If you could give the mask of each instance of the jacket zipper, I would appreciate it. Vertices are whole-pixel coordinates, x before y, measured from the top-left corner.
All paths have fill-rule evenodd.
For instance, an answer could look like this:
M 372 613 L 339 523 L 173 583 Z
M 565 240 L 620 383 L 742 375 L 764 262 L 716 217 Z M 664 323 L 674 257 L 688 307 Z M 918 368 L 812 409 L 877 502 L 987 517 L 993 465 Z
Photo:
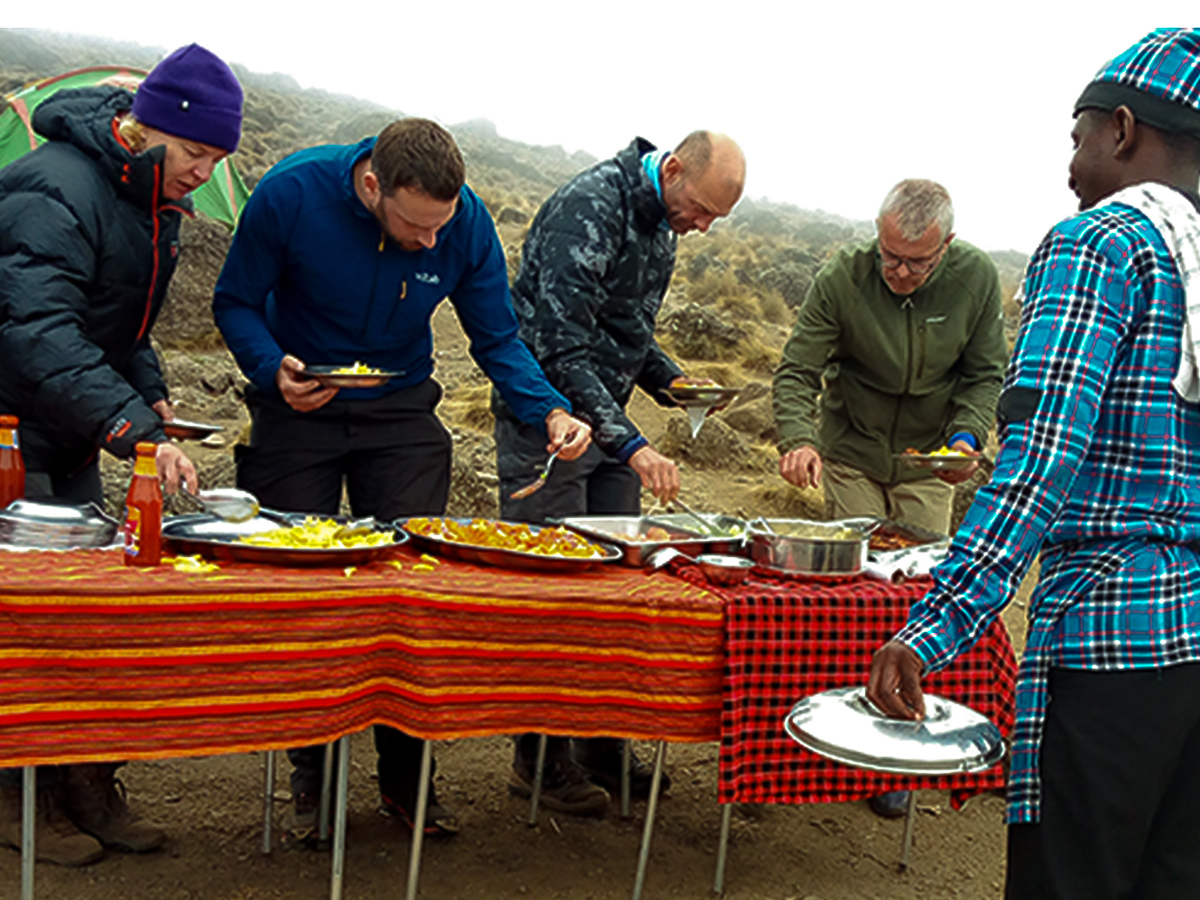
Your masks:
M 379 275 L 386 243 L 386 234 L 381 230 L 380 240 L 377 251 L 376 264 L 373 273 L 364 320 L 362 331 L 364 337 L 368 335 L 370 331 L 371 318 L 375 301 Z
M 900 399 L 896 402 L 893 413 L 893 419 L 889 439 L 889 444 L 894 453 L 896 446 L 896 437 L 903 399 L 910 389 L 912 381 L 913 349 L 913 320 L 912 316 L 913 306 L 911 297 L 906 297 L 900 305 L 906 316 L 906 332 L 908 340 L 906 342 L 906 356 L 905 379 Z M 898 463 L 892 459 L 891 466 L 892 480 L 895 482 Z
M 153 267 L 143 320 L 136 339 L 139 343 L 146 333 L 151 312 L 159 267 L 159 236 L 160 232 L 159 213 L 159 182 L 160 174 L 158 164 L 155 164 L 152 201 L 153 235 Z

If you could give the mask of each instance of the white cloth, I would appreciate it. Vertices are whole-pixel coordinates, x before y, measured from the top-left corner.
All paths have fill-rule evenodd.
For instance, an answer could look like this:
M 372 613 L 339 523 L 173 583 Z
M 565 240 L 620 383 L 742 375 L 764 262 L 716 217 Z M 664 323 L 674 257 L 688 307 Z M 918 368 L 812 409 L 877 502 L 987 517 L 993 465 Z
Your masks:
M 1105 203 L 1122 203 L 1141 211 L 1158 231 L 1171 254 L 1183 284 L 1187 308 L 1182 334 L 1180 363 L 1171 385 L 1183 400 L 1194 403 L 1200 402 L 1200 277 L 1200 217 L 1190 200 L 1178 191 L 1163 184 L 1148 182 L 1125 188 L 1105 199 Z

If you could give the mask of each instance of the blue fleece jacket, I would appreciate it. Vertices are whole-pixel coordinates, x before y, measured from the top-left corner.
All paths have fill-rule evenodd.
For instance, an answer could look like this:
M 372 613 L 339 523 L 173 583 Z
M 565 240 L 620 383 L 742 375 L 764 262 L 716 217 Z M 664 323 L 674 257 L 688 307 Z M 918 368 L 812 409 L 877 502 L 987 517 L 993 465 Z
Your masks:
M 311 366 L 359 362 L 399 374 L 380 389 L 342 389 L 341 399 L 367 399 L 422 382 L 433 374 L 431 316 L 441 300 L 449 297 L 470 341 L 470 353 L 523 422 L 541 426 L 552 408 L 571 409 L 569 402 L 551 386 L 521 340 L 510 298 L 504 254 L 490 216 L 480 199 L 464 185 L 454 217 L 439 231 L 434 248 L 408 252 L 384 237 L 380 224 L 354 193 L 353 166 L 371 152 L 374 137 L 353 145 L 327 145 L 298 152 L 273 167 L 258 184 L 245 207 L 214 294 L 213 311 L 218 326 L 245 375 L 261 390 L 276 393 L 275 375 L 285 354 L 292 354 Z

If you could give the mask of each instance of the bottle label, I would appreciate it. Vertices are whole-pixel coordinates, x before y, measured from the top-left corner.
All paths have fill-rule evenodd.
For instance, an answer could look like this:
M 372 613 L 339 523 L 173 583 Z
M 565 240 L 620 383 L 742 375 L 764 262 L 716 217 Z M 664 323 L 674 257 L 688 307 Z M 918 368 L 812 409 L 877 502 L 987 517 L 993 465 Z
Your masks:
M 157 477 L 156 457 L 152 454 L 139 454 L 136 458 L 134 470 L 134 475 L 143 475 Z
M 0 448 L 9 449 L 19 449 L 18 435 L 16 431 L 10 428 L 0 428 Z
M 141 517 L 141 510 L 135 507 L 127 506 L 124 537 L 124 549 L 126 554 L 136 557 L 139 553 L 142 522 Z

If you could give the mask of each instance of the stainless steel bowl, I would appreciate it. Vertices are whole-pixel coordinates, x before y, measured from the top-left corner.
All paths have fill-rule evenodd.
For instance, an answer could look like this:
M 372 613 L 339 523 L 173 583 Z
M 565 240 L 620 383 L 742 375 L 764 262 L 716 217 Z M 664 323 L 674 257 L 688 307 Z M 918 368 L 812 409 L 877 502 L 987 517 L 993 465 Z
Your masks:
M 708 554 L 699 556 L 696 560 L 708 580 L 714 584 L 722 586 L 732 586 L 741 584 L 745 579 L 754 566 L 753 561 L 742 557 Z
M 750 545 L 751 557 L 755 564 L 767 568 L 792 573 L 834 575 L 851 575 L 861 571 L 866 555 L 868 536 L 859 529 L 847 527 L 844 523 L 833 523 L 794 519 L 756 520 L 750 523 Z

